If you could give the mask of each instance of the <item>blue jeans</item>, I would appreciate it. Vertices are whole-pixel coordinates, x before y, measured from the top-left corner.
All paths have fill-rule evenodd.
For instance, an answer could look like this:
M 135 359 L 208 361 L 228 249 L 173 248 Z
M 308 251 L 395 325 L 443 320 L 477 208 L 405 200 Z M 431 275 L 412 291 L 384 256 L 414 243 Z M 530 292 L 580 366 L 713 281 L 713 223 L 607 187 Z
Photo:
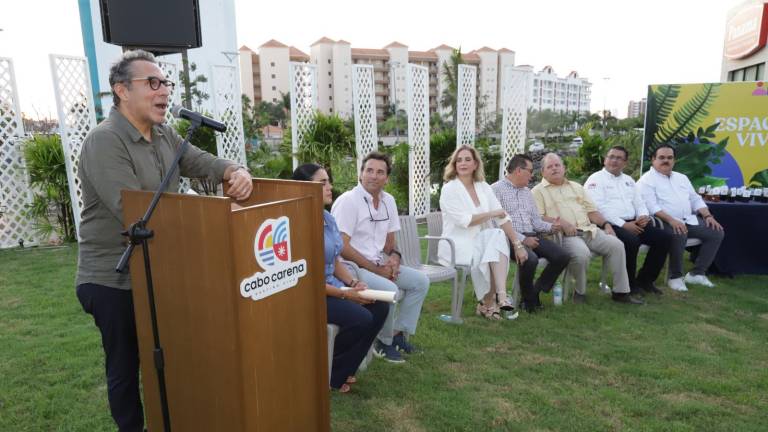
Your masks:
M 390 311 L 378 336 L 379 341 L 387 345 L 391 345 L 394 334 L 401 331 L 411 335 L 415 334 L 422 306 L 429 289 L 429 280 L 426 275 L 412 268 L 401 266 L 398 278 L 392 281 L 362 268 L 358 270 L 358 278 L 367 284 L 370 289 L 395 292 L 398 300 L 397 307 L 390 303 Z

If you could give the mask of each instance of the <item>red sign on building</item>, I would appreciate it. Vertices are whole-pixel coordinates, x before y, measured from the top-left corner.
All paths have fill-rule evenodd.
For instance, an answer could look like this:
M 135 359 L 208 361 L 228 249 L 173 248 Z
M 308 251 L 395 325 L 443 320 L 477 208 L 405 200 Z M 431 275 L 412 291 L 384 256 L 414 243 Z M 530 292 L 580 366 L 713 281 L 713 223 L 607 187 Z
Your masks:
M 729 59 L 739 59 L 747 57 L 765 46 L 768 35 L 768 4 L 760 3 L 747 5 L 738 11 L 729 19 L 727 23 L 724 56 Z

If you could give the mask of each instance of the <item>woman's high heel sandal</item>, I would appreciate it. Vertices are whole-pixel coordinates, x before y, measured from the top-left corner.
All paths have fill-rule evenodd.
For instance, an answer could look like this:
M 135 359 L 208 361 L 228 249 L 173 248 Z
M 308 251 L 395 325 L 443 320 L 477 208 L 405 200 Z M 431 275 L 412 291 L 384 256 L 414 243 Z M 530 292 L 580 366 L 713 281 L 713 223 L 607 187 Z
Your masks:
M 492 321 L 498 321 L 503 319 L 496 305 L 490 306 L 486 306 L 479 302 L 476 309 L 476 314 L 485 318 Z

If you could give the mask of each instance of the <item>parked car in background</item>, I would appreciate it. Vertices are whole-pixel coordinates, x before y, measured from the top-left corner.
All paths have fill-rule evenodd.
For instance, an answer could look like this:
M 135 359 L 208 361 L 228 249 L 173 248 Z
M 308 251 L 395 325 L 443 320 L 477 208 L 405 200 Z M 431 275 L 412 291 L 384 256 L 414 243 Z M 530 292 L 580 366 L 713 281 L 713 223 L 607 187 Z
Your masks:
M 533 140 L 535 141 L 530 142 L 528 148 L 528 152 L 535 151 L 543 151 L 545 148 L 543 142 L 537 140 Z
M 578 137 L 573 138 L 573 139 L 569 145 L 569 149 L 572 150 L 578 150 L 583 144 L 583 140 L 582 138 L 577 136 Z

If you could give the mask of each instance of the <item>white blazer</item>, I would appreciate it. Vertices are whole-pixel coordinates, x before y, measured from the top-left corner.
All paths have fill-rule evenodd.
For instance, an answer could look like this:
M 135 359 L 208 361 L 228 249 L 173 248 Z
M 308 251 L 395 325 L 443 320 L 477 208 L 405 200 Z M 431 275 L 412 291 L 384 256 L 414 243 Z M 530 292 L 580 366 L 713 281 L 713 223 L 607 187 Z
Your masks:
M 446 183 L 442 189 L 440 199 L 440 206 L 443 216 L 443 227 L 442 236 L 450 238 L 454 241 L 456 248 L 456 264 L 471 265 L 474 247 L 474 240 L 483 228 L 483 224 L 469 226 L 473 215 L 503 208 L 491 188 L 486 182 L 475 182 L 474 185 L 480 204 L 476 206 L 463 184 L 457 178 Z M 441 241 L 438 247 L 438 259 L 444 265 L 450 265 L 450 247 L 447 242 Z M 495 221 L 498 226 L 510 220 L 508 216 L 501 218 L 496 218 Z

